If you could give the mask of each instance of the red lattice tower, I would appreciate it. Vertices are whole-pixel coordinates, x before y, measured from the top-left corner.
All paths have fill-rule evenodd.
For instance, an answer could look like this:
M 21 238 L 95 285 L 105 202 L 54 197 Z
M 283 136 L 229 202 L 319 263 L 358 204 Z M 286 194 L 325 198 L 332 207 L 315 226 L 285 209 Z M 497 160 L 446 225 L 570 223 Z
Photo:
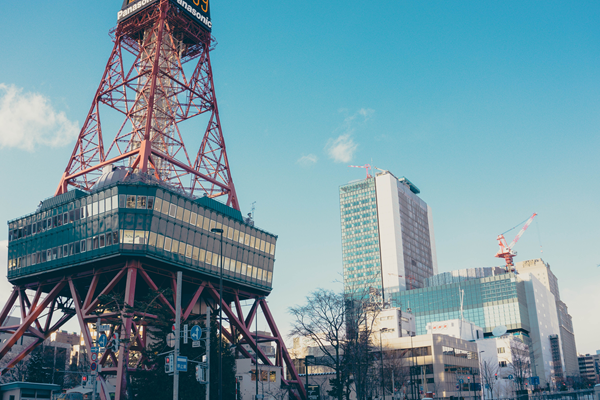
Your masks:
M 161 295 L 157 298 L 175 321 L 178 317 L 182 323 L 199 317 L 196 306 L 222 310 L 229 325 L 218 329 L 236 348 L 236 353 L 264 365 L 281 367 L 281 382 L 295 398 L 306 400 L 307 394 L 265 299 L 272 287 L 258 287 L 247 281 L 225 280 L 222 298 L 217 290 L 219 281 L 206 265 L 192 264 L 188 256 L 159 261 L 147 256 L 148 242 L 141 247 L 115 238 L 109 258 L 81 257 L 77 249 L 72 255 L 70 241 L 85 221 L 82 213 L 74 219 L 65 212 L 62 226 L 56 223 L 56 208 L 73 200 L 69 195 L 56 197 L 34 213 L 11 224 L 11 232 L 21 232 L 9 240 L 9 281 L 14 285 L 13 291 L 0 313 L 0 332 L 11 336 L 0 345 L 0 374 L 5 374 L 71 319 L 77 319 L 87 348 L 93 347 L 91 324 L 98 322 L 111 325 L 109 338 L 118 328 L 122 338 L 130 337 L 130 342 L 122 342 L 116 351 L 107 348 L 98 362 L 103 368 L 98 378 L 100 400 L 111 399 L 106 382 L 108 376 L 116 382 L 115 400 L 127 399 L 128 374 L 143 371 L 147 366 L 142 351 L 148 345 L 147 330 L 151 329 L 157 316 L 114 312 L 100 313 L 97 307 L 103 295 L 123 296 L 124 304 L 133 305 L 150 292 L 176 286 L 176 271 L 183 270 L 182 307 L 180 316 L 176 311 L 177 293 L 170 298 Z M 109 176 L 107 168 L 120 167 L 134 178 L 148 178 L 173 196 L 187 195 L 185 201 L 204 195 L 213 198 L 226 195 L 226 205 L 239 211 L 239 204 L 232 179 L 220 122 L 209 54 L 215 43 L 206 25 L 199 24 L 197 14 L 182 9 L 183 0 L 126 0 L 123 8 L 135 10 L 123 17 L 113 32 L 114 46 L 75 147 L 54 196 L 66 194 L 71 187 L 90 192 L 101 177 Z M 52 258 L 30 263 L 32 254 L 10 255 L 34 247 L 26 245 L 35 241 L 45 249 L 51 235 L 60 236 L 68 242 L 57 244 L 63 255 Z M 190 155 L 184 143 L 184 130 L 189 141 L 197 131 L 194 122 L 203 118 L 206 123 L 198 153 Z M 272 334 L 266 335 L 252 333 L 252 325 L 260 309 Z M 19 324 L 2 326 L 18 304 L 21 314 Z M 275 357 L 270 357 L 260 348 L 259 343 L 271 343 L 276 349 Z M 119 206 L 111 210 L 123 222 L 129 209 Z M 31 341 L 17 351 L 13 347 L 23 337 Z M 41 213 L 54 219 L 54 224 L 44 222 L 41 230 Z M 134 210 L 158 218 L 158 210 Z M 258 228 L 247 227 L 240 215 L 236 221 L 247 231 Z M 252 302 L 251 309 L 245 314 L 242 301 Z M 236 246 L 252 252 L 247 243 L 238 242 Z M 137 325 L 135 318 L 144 316 L 143 325 Z M 94 246 L 86 254 L 102 253 Z M 83 199 L 81 192 L 72 191 L 76 199 Z M 200 231 L 186 222 L 186 229 Z M 221 250 L 220 263 L 223 275 L 223 255 Z M 201 235 L 216 235 L 210 231 Z
M 240 210 L 232 178 L 219 116 L 209 53 L 216 44 L 210 33 L 177 6 L 166 0 L 162 0 L 157 4 L 146 8 L 118 24 L 114 32 L 114 46 L 93 102 L 55 195 L 65 193 L 70 186 L 89 191 L 102 174 L 102 168 L 108 165 L 130 167 L 131 171 L 147 173 L 174 186 L 192 196 L 207 195 L 211 197 L 227 196 L 227 205 Z M 190 118 L 206 115 L 208 120 L 199 151 L 190 155 L 183 142 L 182 127 Z M 117 132 L 113 139 L 106 138 L 106 131 Z M 103 129 L 103 124 L 117 129 Z

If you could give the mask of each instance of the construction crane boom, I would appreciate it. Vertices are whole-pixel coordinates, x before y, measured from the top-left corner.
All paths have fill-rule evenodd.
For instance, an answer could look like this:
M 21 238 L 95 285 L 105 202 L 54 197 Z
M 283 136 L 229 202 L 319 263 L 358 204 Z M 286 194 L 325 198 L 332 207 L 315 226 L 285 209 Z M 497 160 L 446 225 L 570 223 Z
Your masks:
M 522 229 L 519 232 L 510 244 L 507 244 L 505 239 L 504 234 L 500 234 L 497 238 L 498 242 L 500 248 L 494 257 L 503 258 L 506 262 L 506 266 L 507 272 L 512 272 L 514 268 L 513 258 L 517 255 L 517 252 L 512 249 L 527 229 L 537 214 L 535 212 L 526 222 Z M 516 227 L 511 229 L 515 229 Z M 506 233 L 510 231 L 505 232 Z
M 371 165 L 367 164 L 366 164 L 363 166 L 349 165 L 349 167 L 358 168 L 364 168 L 366 171 L 366 178 L 368 179 L 372 177 L 372 174 L 371 176 L 372 170 L 372 169 Z M 369 171 L 371 170 L 371 173 Z

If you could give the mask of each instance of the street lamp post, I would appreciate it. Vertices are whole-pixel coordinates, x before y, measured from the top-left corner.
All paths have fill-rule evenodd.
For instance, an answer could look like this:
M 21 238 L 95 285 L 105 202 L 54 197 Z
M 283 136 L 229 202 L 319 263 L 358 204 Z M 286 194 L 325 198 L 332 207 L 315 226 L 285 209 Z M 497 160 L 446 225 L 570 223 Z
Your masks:
M 219 334 L 220 336 L 218 346 L 219 344 L 219 360 L 218 383 L 219 381 L 218 390 L 218 396 L 219 400 L 222 400 L 223 396 L 222 389 L 223 384 L 222 379 L 222 336 L 223 338 L 222 329 L 222 316 L 223 294 L 223 229 L 217 228 L 212 228 L 211 232 L 220 234 L 220 253 L 219 258 L 220 262 L 219 289 Z
M 388 331 L 389 329 L 387 328 L 383 328 L 379 330 L 380 342 L 380 351 L 381 357 L 380 361 L 381 365 L 381 384 L 382 396 L 385 400 L 384 377 L 383 354 L 382 343 L 382 338 L 381 334 Z
M 315 357 L 311 355 L 306 355 L 305 358 L 306 385 L 305 389 L 308 397 L 308 387 L 309 383 L 308 372 L 308 366 L 310 360 L 314 366 L 314 363 Z
M 485 352 L 485 351 L 481 350 L 483 351 L 479 351 L 479 355 L 480 373 L 480 378 L 481 392 L 482 400 L 485 400 L 484 393 L 484 377 L 483 373 L 484 373 L 482 366 L 482 361 L 481 354 Z

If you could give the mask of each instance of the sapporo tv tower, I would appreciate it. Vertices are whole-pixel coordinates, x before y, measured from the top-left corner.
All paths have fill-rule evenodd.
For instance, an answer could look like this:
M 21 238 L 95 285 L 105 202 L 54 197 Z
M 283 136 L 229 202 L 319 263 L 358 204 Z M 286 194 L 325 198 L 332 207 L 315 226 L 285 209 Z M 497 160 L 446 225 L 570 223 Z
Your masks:
M 110 343 L 97 362 L 103 367 L 99 378 L 101 399 L 110 399 L 106 381 L 116 382 L 116 400 L 125 399 L 129 373 L 149 368 L 143 354 L 156 316 L 100 311 L 100 298 L 106 295 L 120 296 L 129 307 L 149 294 L 176 287 L 176 273 L 183 271 L 181 296 L 157 296 L 165 309 L 182 322 L 201 319 L 208 309 L 216 310 L 220 307 L 228 325 L 220 333 L 235 346 L 238 357 L 259 358 L 262 364 L 282 366 L 281 382 L 299 399 L 307 396 L 265 299 L 272 289 L 276 236 L 259 229 L 242 217 L 230 170 L 217 107 L 210 57 L 213 44 L 208 0 L 125 0 L 113 33 L 114 46 L 76 144 L 54 196 L 42 202 L 35 213 L 9 222 L 8 280 L 15 286 L 0 315 L 2 325 L 16 305 L 20 308 L 21 325 L 0 327 L 0 331 L 11 335 L 0 347 L 0 362 L 4 374 L 68 321 L 77 318 L 88 350 L 94 345 L 92 324 L 110 325 L 109 338 L 116 332 L 123 340 L 115 352 Z M 207 123 L 198 153 L 188 153 L 183 139 L 197 134 L 198 123 L 186 124 L 192 117 Z M 250 328 L 261 309 L 272 335 L 255 335 Z M 271 360 L 256 343 L 273 342 L 277 354 Z M 16 351 L 10 351 L 22 336 L 32 342 Z M 251 301 L 252 307 L 244 312 L 241 301 Z M 221 273 L 223 280 L 223 298 L 219 294 Z M 182 313 L 176 315 L 178 299 Z

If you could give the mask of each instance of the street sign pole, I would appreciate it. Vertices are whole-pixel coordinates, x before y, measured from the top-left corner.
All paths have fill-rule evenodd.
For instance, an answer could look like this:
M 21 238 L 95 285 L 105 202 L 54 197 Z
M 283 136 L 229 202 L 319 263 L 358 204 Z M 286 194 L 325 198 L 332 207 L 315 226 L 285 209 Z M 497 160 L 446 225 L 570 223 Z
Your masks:
M 211 325 L 210 316 L 211 313 L 209 304 L 206 301 L 206 361 L 207 365 L 206 378 L 206 400 L 210 400 L 210 329 Z
M 174 400 L 179 400 L 179 372 L 177 366 L 177 361 L 179 357 L 180 343 L 181 333 L 181 321 L 180 317 L 181 313 L 181 304 L 182 282 L 182 272 L 178 270 L 177 275 L 176 302 L 175 330 L 174 362 L 176 363 L 176 367 L 174 371 L 173 399 Z
M 98 341 L 100 333 L 99 328 L 101 324 L 101 319 L 99 315 L 97 318 L 97 323 L 96 328 L 97 326 L 96 335 L 96 347 L 98 347 Z M 92 400 L 96 400 L 97 390 L 97 376 L 94 376 L 94 383 L 93 387 Z

